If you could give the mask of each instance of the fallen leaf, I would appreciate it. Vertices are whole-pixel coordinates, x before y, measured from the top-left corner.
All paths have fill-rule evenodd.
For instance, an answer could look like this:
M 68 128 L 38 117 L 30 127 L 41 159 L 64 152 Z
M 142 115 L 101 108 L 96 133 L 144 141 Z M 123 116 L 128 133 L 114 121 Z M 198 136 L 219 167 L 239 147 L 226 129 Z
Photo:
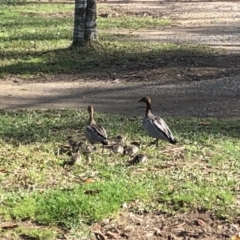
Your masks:
M 102 190 L 94 189 L 96 190 L 87 190 L 83 193 L 88 194 L 92 195 L 95 194 L 102 192 Z
M 152 232 L 147 232 L 145 236 L 147 240 L 148 239 L 154 235 L 154 233 Z
M 206 224 L 204 220 L 203 222 L 203 220 L 199 218 L 198 220 L 197 218 L 197 221 L 198 225 L 203 226 L 207 225 Z
M 119 236 L 115 233 L 110 231 L 107 231 L 106 236 L 107 234 L 108 238 L 117 239 L 118 237 Z
M 169 227 L 173 228 L 182 228 L 185 224 L 185 222 L 180 223 L 174 224 Z
M 130 238 L 129 237 L 126 233 L 122 233 L 120 236 L 126 239 Z
M 154 235 L 157 236 L 163 237 L 162 231 L 160 229 L 156 229 L 154 232 Z
M 8 229 L 18 227 L 18 224 L 11 222 L 4 222 L 6 223 L 2 223 L 1 226 L 2 229 Z
M 92 232 L 94 233 L 97 240 L 105 240 L 106 238 L 105 237 L 102 233 L 98 232 Z
M 122 204 L 122 208 L 126 209 L 128 206 L 126 202 Z
M 231 240 L 240 240 L 240 236 L 238 235 L 239 236 L 235 236 L 231 237 Z
M 95 180 L 91 178 L 89 178 L 85 180 L 85 183 L 93 183 Z

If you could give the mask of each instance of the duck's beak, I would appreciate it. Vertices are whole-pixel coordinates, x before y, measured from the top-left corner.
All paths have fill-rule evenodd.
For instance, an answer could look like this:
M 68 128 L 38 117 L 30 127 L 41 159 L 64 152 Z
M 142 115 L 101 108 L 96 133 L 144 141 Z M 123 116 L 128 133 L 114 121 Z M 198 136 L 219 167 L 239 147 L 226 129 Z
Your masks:
M 142 98 L 137 102 L 144 102 L 144 98 Z

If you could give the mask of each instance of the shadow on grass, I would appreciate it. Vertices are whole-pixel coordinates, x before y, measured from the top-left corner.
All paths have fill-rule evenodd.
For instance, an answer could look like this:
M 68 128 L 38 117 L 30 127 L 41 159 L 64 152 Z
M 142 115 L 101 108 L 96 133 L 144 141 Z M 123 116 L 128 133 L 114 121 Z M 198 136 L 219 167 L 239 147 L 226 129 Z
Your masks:
M 133 42 L 122 43 L 114 42 L 118 39 L 123 39 L 124 35 L 113 35 L 112 37 L 115 41 L 106 43 L 103 47 L 97 46 L 97 51 L 90 48 L 83 50 L 60 49 L 38 52 L 34 52 L 34 50 L 26 50 L 26 52 L 18 51 L 10 51 L 0 54 L 0 58 L 16 59 L 15 63 L 14 63 L 1 67 L 1 74 L 28 74 L 49 73 L 53 74 L 62 73 L 83 73 L 107 71 L 113 69 L 120 71 L 125 71 L 152 70 L 156 68 L 170 67 L 190 68 L 215 68 L 221 70 L 225 76 L 234 75 L 239 73 L 240 59 L 240 53 L 231 54 L 214 52 L 206 47 L 195 47 L 187 45 L 178 46 L 173 44 L 165 45 L 152 45 L 143 44 L 142 47 L 139 43 Z M 41 61 L 24 61 L 29 58 L 41 58 Z M 103 40 L 109 37 L 102 36 Z
M 199 46 L 182 45 L 170 43 L 166 43 L 169 36 L 165 36 L 153 41 L 160 41 L 163 43 L 150 43 L 151 39 L 146 42 L 139 42 L 139 38 L 130 37 L 131 34 L 100 34 L 100 40 L 103 42 L 103 46 L 97 46 L 96 50 L 88 48 L 77 51 L 68 49 L 58 49 L 65 47 L 68 43 L 68 38 L 71 45 L 73 17 L 63 15 L 65 14 L 62 8 L 48 14 L 46 6 L 46 14 L 43 10 L 39 12 L 26 12 L 24 7 L 16 10 L 5 8 L 0 25 L 5 31 L 10 31 L 9 35 L 4 33 L 1 39 L 4 45 L 4 50 L 0 52 L 0 57 L 4 62 L 0 70 L 0 75 L 17 74 L 22 75 L 26 74 L 35 75 L 40 73 L 53 74 L 64 73 L 69 74 L 73 73 L 106 72 L 111 71 L 126 72 L 161 69 L 164 68 L 170 71 L 174 67 L 180 68 L 179 73 L 188 71 L 189 68 L 213 68 L 222 73 L 219 75 L 233 75 L 239 73 L 240 65 L 240 57 L 239 53 L 233 54 L 228 54 L 223 52 L 219 53 L 207 47 Z M 198 27 L 190 28 L 185 31 L 190 33 L 207 36 L 213 32 L 222 33 L 222 26 L 212 26 L 206 28 Z M 100 24 L 99 29 L 104 26 L 108 27 L 117 23 L 119 24 L 119 18 L 113 18 L 113 21 L 104 17 L 104 23 Z M 228 32 L 233 35 L 239 31 L 235 28 Z M 172 31 L 178 31 L 181 27 L 175 28 L 168 27 Z M 140 23 L 134 21 L 130 27 Z M 169 4 L 169 1 L 161 1 L 165 4 Z M 158 28 L 154 34 L 159 35 Z M 29 4 L 27 2 L 19 3 L 20 4 Z M 36 11 L 34 6 L 32 11 Z M 178 37 L 174 39 L 178 42 Z M 142 40 L 146 41 L 143 37 Z

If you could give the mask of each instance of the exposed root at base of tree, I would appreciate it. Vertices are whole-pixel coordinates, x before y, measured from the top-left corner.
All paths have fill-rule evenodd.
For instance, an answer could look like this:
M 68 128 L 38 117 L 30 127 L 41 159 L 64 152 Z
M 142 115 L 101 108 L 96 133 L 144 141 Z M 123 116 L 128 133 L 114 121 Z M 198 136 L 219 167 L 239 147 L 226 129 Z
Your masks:
M 89 39 L 89 43 L 88 41 L 89 46 L 93 47 L 95 50 L 95 47 L 101 45 L 99 46 L 104 47 L 104 45 L 98 40 Z
M 96 45 L 97 46 L 105 47 L 104 46 L 99 40 L 88 39 L 90 40 L 85 41 L 87 40 L 77 42 L 73 42 L 71 45 L 70 47 L 69 45 L 69 50 L 82 50 L 83 48 L 87 48 L 89 47 L 95 49 L 96 49 Z

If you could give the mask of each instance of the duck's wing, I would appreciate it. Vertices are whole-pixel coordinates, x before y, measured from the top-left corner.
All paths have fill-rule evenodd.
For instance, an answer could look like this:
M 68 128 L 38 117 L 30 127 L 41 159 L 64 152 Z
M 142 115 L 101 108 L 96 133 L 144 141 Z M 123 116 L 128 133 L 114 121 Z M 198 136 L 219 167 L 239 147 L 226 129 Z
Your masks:
M 174 137 L 171 131 L 168 126 L 163 119 L 157 116 L 151 115 L 148 119 L 155 128 L 162 134 L 164 135 L 169 142 L 175 144 L 177 142 Z
M 89 135 L 91 135 L 92 140 L 95 142 L 102 142 L 103 144 L 107 144 L 107 135 L 106 130 L 101 126 L 96 124 L 92 124 L 88 126 L 87 126 L 86 131 L 86 133 L 87 131 Z
M 106 131 L 101 125 L 93 124 L 93 126 L 92 127 L 95 132 L 100 136 L 105 139 L 107 139 L 107 135 Z

